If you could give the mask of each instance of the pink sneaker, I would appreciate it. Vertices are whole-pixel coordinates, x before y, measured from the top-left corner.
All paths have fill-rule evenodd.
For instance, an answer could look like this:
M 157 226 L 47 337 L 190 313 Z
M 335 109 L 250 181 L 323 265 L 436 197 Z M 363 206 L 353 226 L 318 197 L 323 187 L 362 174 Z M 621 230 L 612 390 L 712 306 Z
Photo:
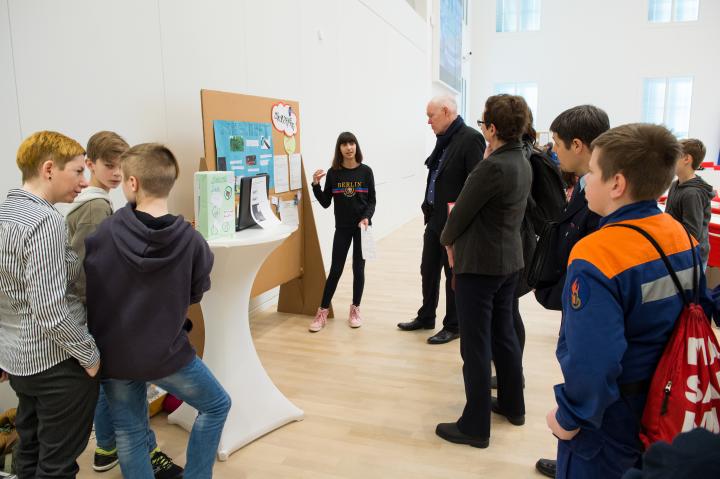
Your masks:
M 317 332 L 324 328 L 327 322 L 328 315 L 329 313 L 329 309 L 319 308 L 313 321 L 309 327 L 309 332 Z
M 352 305 L 351 304 L 348 322 L 351 328 L 359 328 L 362 324 L 362 319 L 360 315 L 360 311 L 358 306 Z

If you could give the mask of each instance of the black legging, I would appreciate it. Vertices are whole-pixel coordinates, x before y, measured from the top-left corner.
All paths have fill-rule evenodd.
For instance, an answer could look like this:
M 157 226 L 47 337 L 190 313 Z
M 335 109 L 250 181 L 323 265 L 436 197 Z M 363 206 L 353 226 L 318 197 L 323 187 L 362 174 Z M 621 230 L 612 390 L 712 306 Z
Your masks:
M 338 227 L 335 231 L 332 252 L 332 261 L 330 271 L 324 289 L 321 305 L 322 308 L 329 308 L 330 303 L 334 294 L 339 280 L 342 274 L 344 266 L 351 243 L 353 244 L 353 260 L 352 264 L 353 272 L 353 305 L 360 306 L 364 285 L 364 271 L 365 261 L 362 256 L 361 237 L 361 231 L 359 227 Z

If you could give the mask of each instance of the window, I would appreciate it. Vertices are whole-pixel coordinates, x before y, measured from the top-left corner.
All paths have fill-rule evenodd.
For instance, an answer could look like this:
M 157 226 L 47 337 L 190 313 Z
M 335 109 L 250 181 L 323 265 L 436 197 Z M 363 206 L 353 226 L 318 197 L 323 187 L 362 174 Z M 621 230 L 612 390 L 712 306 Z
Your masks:
M 440 4 L 439 55 L 439 80 L 446 84 L 457 92 L 461 91 L 462 84 L 461 83 L 463 71 L 462 66 L 463 28 L 462 24 L 463 10 L 463 0 L 441 0 Z
M 495 84 L 494 93 L 497 94 L 507 93 L 508 94 L 522 96 L 528 105 L 532 113 L 534 118 L 537 118 L 538 87 L 537 83 L 529 82 L 525 82 L 521 83 L 507 83 Z
M 679 138 L 684 138 L 688 136 L 689 130 L 693 77 L 676 77 L 674 78 L 657 78 L 645 79 L 644 83 L 643 106 L 643 121 L 649 123 L 664 124 Z
M 496 0 L 496 32 L 535 31 L 540 30 L 540 0 Z
M 694 21 L 698 20 L 699 4 L 699 0 L 648 0 L 648 21 L 656 23 L 673 22 L 681 22 Z

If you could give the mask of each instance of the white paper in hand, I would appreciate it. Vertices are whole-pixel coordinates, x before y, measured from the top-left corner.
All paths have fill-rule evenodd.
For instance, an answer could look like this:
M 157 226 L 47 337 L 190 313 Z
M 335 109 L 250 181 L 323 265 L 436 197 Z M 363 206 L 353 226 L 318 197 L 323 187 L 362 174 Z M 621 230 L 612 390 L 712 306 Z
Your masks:
M 361 241 L 363 260 L 375 260 L 377 256 L 376 251 L 376 246 L 372 234 L 372 227 L 368 225 L 365 229 L 361 228 Z

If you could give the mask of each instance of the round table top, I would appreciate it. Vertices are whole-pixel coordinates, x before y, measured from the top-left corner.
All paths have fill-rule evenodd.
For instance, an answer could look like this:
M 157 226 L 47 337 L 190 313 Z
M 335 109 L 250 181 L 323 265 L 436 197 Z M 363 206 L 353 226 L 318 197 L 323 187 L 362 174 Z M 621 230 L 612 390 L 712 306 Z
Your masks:
M 245 229 L 235 233 L 232 238 L 209 239 L 208 243 L 211 248 L 225 248 L 245 246 L 249 246 L 276 241 L 285 239 L 297 230 L 298 226 L 292 226 L 282 224 L 266 229 L 257 226 Z

